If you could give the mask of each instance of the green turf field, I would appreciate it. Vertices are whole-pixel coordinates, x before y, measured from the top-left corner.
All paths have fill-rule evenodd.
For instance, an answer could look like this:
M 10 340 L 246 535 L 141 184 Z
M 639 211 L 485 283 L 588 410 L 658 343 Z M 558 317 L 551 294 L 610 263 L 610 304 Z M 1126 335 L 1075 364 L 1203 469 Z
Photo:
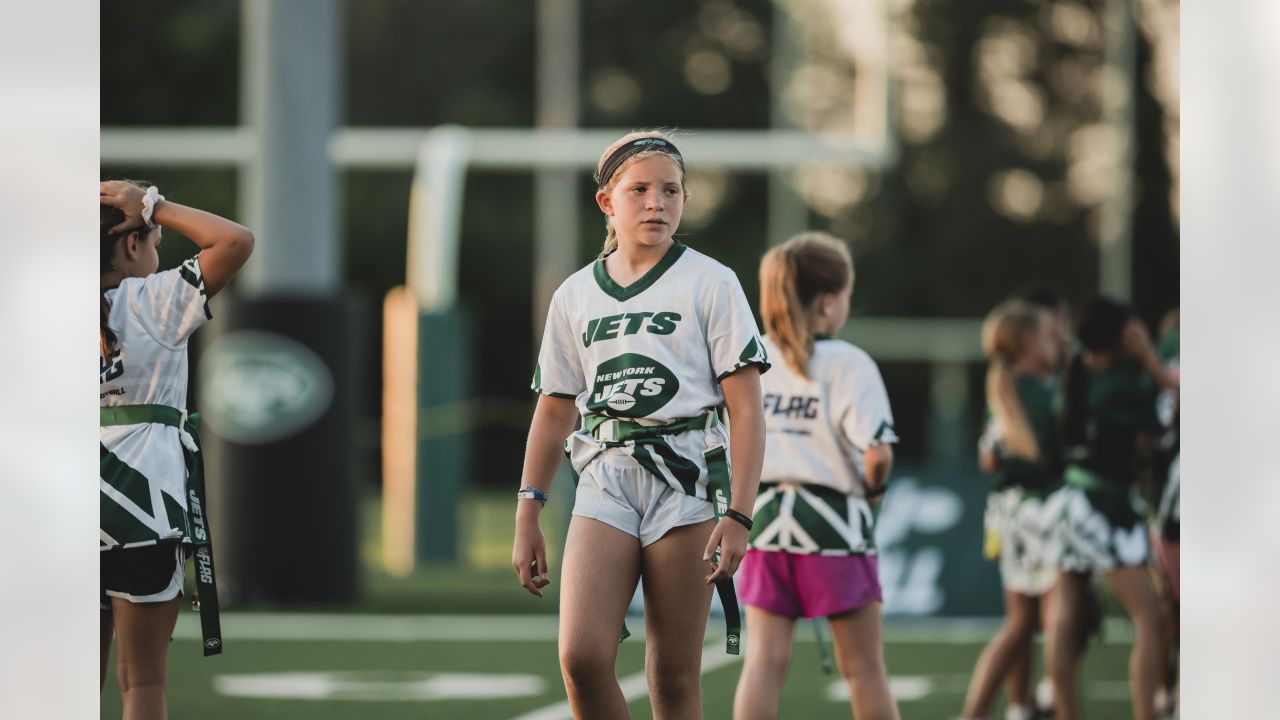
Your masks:
M 425 565 L 406 578 L 394 578 L 379 569 L 380 545 L 376 498 L 366 498 L 363 511 L 361 599 L 353 605 L 278 609 L 237 607 L 223 615 L 225 654 L 205 659 L 200 653 L 198 616 L 185 605 L 170 651 L 169 716 L 184 720 L 324 720 L 352 718 L 380 720 L 569 720 L 555 645 L 557 583 L 548 586 L 541 601 L 519 588 L 509 567 L 512 514 L 507 493 L 469 493 L 462 501 L 465 556 L 458 565 Z M 886 659 L 903 720 L 948 720 L 958 715 L 973 664 L 999 620 L 890 620 L 886 627 Z M 1084 711 L 1090 720 L 1130 717 L 1127 695 L 1127 656 L 1131 627 L 1125 619 L 1110 619 L 1104 641 L 1092 643 L 1083 672 Z M 812 626 L 802 624 L 780 711 L 782 719 L 849 718 L 843 683 L 822 673 Z M 709 622 L 703 666 L 703 705 L 707 720 L 728 720 L 741 660 L 723 653 L 723 619 L 714 616 Z M 651 718 L 643 677 L 643 620 L 634 616 L 628 623 L 635 635 L 622 644 L 617 670 L 635 718 Z M 548 512 L 544 524 L 553 570 L 557 565 L 565 518 Z M 102 700 L 102 718 L 121 718 L 118 694 L 110 675 Z
M 170 652 L 170 713 L 173 718 L 295 719 L 321 720 L 343 718 L 499 720 L 550 720 L 569 718 L 557 667 L 554 618 L 548 615 L 393 615 L 290 613 L 227 613 L 224 618 L 226 653 L 215 658 L 201 658 L 195 613 L 184 612 Z M 888 625 L 886 657 L 904 720 L 939 720 L 957 716 L 970 670 L 993 626 L 989 622 L 923 621 Z M 842 682 L 822 674 L 811 629 L 802 625 L 781 708 L 781 718 L 848 718 Z M 1107 642 L 1093 644 L 1086 661 L 1083 682 L 1087 718 L 1129 718 L 1126 677 L 1128 631 L 1125 623 L 1112 622 Z M 703 694 L 706 719 L 728 719 L 741 662 L 723 653 L 722 621 L 711 619 L 704 656 Z M 635 718 L 651 717 L 642 679 L 643 639 L 641 633 L 622 644 L 617 670 Z M 118 697 L 110 681 L 103 695 L 102 718 L 120 718 Z M 631 628 L 639 630 L 642 621 L 633 618 Z

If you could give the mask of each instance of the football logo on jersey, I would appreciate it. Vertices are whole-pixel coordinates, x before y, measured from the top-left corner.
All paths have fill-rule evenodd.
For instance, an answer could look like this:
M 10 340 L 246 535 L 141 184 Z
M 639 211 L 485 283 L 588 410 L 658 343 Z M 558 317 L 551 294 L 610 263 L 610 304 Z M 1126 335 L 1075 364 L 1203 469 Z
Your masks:
M 123 375 L 123 366 L 121 349 L 117 347 L 110 352 L 107 358 L 100 357 L 100 383 L 106 383 Z
M 657 361 L 637 353 L 627 353 L 600 364 L 595 371 L 595 383 L 587 404 L 589 410 L 619 417 L 646 417 L 667 404 L 679 390 L 679 383 L 674 373 Z

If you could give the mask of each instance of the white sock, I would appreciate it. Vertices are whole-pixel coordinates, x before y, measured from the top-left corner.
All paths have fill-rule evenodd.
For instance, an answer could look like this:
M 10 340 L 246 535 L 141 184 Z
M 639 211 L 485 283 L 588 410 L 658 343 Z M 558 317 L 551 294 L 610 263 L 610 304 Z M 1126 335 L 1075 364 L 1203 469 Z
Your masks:
M 1024 705 L 1018 705 L 1010 704 L 1007 708 L 1005 714 L 1005 720 L 1033 720 L 1034 716 L 1031 707 Z
M 1054 703 L 1054 687 L 1051 680 L 1044 678 L 1038 684 L 1035 691 L 1035 696 L 1036 704 L 1043 708 L 1052 708 Z

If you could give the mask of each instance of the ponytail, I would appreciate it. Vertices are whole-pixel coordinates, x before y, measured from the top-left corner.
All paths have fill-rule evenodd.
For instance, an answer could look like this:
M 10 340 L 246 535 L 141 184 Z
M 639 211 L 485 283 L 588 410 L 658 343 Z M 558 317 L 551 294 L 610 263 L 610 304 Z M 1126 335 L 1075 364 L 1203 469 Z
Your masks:
M 598 257 L 602 259 L 617 249 L 618 245 L 617 233 L 613 225 L 610 216 L 605 216 L 606 236 L 602 249 Z
M 125 214 L 120 209 L 100 204 L 100 272 L 105 272 L 110 269 L 116 247 L 123 234 L 120 233 L 112 234 L 109 230 L 125 220 Z M 104 363 L 118 343 L 116 334 L 108 326 L 108 320 L 110 307 L 106 299 L 105 294 L 108 288 L 102 288 L 100 292 L 100 352 Z M 127 238 L 127 232 L 123 236 Z
M 982 345 L 984 353 L 990 361 L 986 377 L 985 390 L 987 405 L 1001 429 L 1003 444 L 1012 455 L 1028 462 L 1037 462 L 1041 456 L 1041 450 L 1028 421 L 1018 393 L 1011 365 L 1017 361 L 1025 351 L 1027 339 L 1037 330 L 1040 323 L 1052 321 L 1049 312 L 1022 300 L 1013 300 L 1001 304 L 989 313 L 982 326 Z
M 760 269 L 761 314 L 766 333 L 779 348 L 788 366 L 801 377 L 809 378 L 808 367 L 813 352 L 814 338 L 810 318 L 812 301 L 820 295 L 841 292 L 852 284 L 854 272 L 848 249 L 843 242 L 826 233 L 808 232 L 795 236 L 782 245 L 769 250 L 762 259 Z
M 802 377 L 808 377 L 807 370 L 813 347 L 813 339 L 807 314 L 797 291 L 796 280 L 797 271 L 795 260 L 786 246 L 778 246 L 768 251 L 762 259 L 760 270 L 761 314 L 766 333 L 779 348 L 788 366 Z
M 112 233 L 112 229 L 127 220 L 124 211 L 116 207 L 100 204 L 100 275 L 111 269 L 116 247 L 121 239 L 136 231 L 145 230 L 145 226 Z M 105 362 L 117 345 L 118 338 L 108 325 L 110 307 L 104 295 L 109 288 L 101 288 L 100 295 L 100 353 Z M 145 183 L 129 180 L 127 181 L 144 188 Z
M 1040 449 L 1034 434 L 1031 430 L 1017 392 L 1013 374 L 1007 363 L 998 359 L 989 365 L 986 377 L 986 395 L 988 406 L 1002 430 L 1002 440 L 1011 454 L 1029 462 L 1037 462 L 1040 457 Z

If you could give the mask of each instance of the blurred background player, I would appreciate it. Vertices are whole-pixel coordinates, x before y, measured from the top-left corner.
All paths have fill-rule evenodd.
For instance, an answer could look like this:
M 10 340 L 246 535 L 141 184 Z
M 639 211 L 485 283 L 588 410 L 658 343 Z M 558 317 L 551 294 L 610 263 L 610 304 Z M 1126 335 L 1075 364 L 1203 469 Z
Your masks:
M 756 503 L 756 524 L 741 576 L 742 599 L 747 606 L 748 649 L 734 702 L 735 720 L 778 718 L 779 697 L 790 661 L 797 618 L 829 618 L 839 668 L 848 685 L 855 716 L 861 720 L 897 719 L 898 711 L 889 689 L 882 644 L 882 596 L 875 553 L 873 504 L 886 492 L 896 438 L 888 397 L 876 363 L 860 348 L 832 337 L 847 320 L 855 275 L 845 244 L 824 233 L 804 233 L 767 252 L 760 265 L 761 313 L 766 330 L 765 345 L 770 357 L 785 360 L 762 378 L 765 404 L 766 444 L 761 491 Z
M 979 657 L 964 705 L 965 718 L 987 718 L 1001 680 L 1009 676 L 1009 701 L 1006 716 L 1010 720 L 1028 720 L 1034 716 L 1029 689 L 1031 650 L 1037 628 L 1049 626 L 1056 574 L 1045 555 L 1052 527 L 1044 509 L 1046 498 L 1061 486 L 1061 451 L 1056 412 L 1058 385 L 1055 373 L 1066 341 L 1057 316 L 1048 309 L 1022 300 L 1010 300 L 996 307 L 985 319 L 982 330 L 982 348 L 990 361 L 986 382 L 986 398 L 991 419 L 979 445 L 979 465 L 983 472 L 995 476 L 996 485 L 989 498 L 986 516 L 988 555 L 999 560 L 1006 610 L 1004 625 Z
M 759 373 L 769 367 L 750 308 L 733 271 L 674 240 L 687 196 L 684 161 L 669 136 L 650 132 L 628 134 L 608 147 L 597 164 L 597 201 L 609 232 L 600 259 L 567 278 L 552 298 L 533 386 L 540 395 L 529 433 L 512 560 L 520 582 L 536 596 L 548 582 L 545 543 L 537 521 L 565 443 L 579 483 L 564 551 L 559 632 L 560 665 L 573 714 L 580 718 L 626 718 L 630 711 L 614 673 L 625 614 L 639 579 L 644 578 L 646 671 L 655 718 L 700 716 L 702 647 L 713 583 L 730 583 L 746 549 L 764 442 Z M 726 407 L 732 424 L 727 432 L 718 415 Z M 581 415 L 583 428 L 569 436 Z M 737 652 L 735 632 L 729 650 Z
M 1127 306 L 1104 297 L 1094 297 L 1082 309 L 1077 329 L 1082 351 L 1072 359 L 1064 389 L 1063 429 L 1066 451 L 1065 487 L 1054 496 L 1052 512 L 1058 517 L 1052 555 L 1059 570 L 1060 600 L 1050 643 L 1051 666 L 1058 717 L 1067 720 L 1079 718 L 1077 676 L 1080 657 L 1072 638 L 1077 637 L 1083 613 L 1078 601 L 1092 573 L 1099 573 L 1135 624 L 1135 638 L 1128 671 L 1135 719 L 1154 719 L 1154 700 L 1161 673 L 1159 609 L 1145 566 L 1150 555 L 1146 530 L 1137 500 L 1135 482 L 1142 466 L 1149 461 L 1160 426 L 1155 414 L 1158 387 L 1177 388 L 1154 353 L 1146 329 Z
M 116 674 L 123 705 L 123 717 L 132 720 L 166 717 L 167 648 L 176 622 L 184 578 L 184 562 L 192 544 L 207 544 L 201 511 L 188 505 L 189 456 L 196 451 L 185 425 L 188 378 L 187 340 L 210 317 L 207 301 L 228 285 L 253 250 L 254 237 L 246 228 L 215 215 L 165 200 L 156 189 L 121 180 L 100 183 L 100 402 L 102 410 L 100 457 L 100 542 L 101 626 L 100 684 L 104 684 L 112 642 L 116 638 Z M 189 237 L 201 251 L 176 268 L 157 273 L 163 226 Z M 207 597 L 211 611 L 217 599 Z
M 1164 430 L 1157 443 L 1152 473 L 1151 515 L 1154 577 L 1163 617 L 1162 650 L 1161 657 L 1167 660 L 1169 669 L 1157 691 L 1156 708 L 1163 716 L 1172 714 L 1177 706 L 1177 691 L 1180 663 L 1177 657 L 1179 641 L 1180 572 L 1180 404 L 1178 390 L 1163 389 L 1157 400 L 1157 415 Z M 1179 314 L 1176 308 L 1166 314 L 1160 325 L 1156 353 L 1172 381 L 1180 385 L 1180 333 Z

